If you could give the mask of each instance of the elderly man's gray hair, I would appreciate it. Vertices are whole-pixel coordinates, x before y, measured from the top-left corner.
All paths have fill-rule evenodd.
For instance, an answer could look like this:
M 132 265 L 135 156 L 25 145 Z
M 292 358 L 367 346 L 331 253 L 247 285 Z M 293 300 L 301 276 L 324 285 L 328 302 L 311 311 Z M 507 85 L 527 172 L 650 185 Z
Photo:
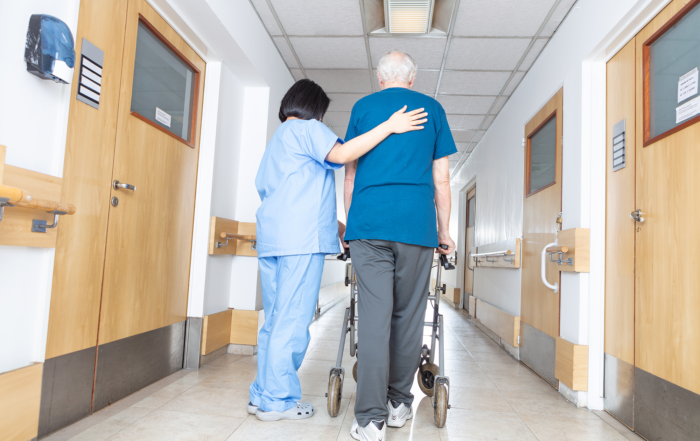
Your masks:
M 409 84 L 414 77 L 416 72 L 416 63 L 410 55 L 404 52 L 396 50 L 392 50 L 383 55 L 378 64 L 377 71 L 383 82 L 399 82 Z

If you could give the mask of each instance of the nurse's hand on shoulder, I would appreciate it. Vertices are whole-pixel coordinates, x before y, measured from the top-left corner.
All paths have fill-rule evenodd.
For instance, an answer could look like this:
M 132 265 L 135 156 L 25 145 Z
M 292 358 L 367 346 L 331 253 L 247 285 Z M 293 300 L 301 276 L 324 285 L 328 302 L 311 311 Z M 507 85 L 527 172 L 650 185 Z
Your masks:
M 422 125 L 426 122 L 428 113 L 424 112 L 424 108 L 421 108 L 406 112 L 407 106 L 404 106 L 403 108 L 393 114 L 387 122 L 392 133 L 402 133 L 410 131 L 420 130 L 424 129 Z

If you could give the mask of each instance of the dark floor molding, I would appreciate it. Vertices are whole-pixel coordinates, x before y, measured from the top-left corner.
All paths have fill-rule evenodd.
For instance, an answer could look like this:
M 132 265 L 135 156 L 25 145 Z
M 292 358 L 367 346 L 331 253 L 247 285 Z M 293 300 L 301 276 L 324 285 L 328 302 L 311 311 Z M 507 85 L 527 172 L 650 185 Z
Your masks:
M 631 428 L 633 427 L 633 408 L 634 366 L 609 354 L 605 353 L 604 368 L 604 408 L 612 415 L 626 425 Z
M 555 375 L 556 345 L 556 340 L 552 337 L 541 331 L 521 321 L 521 334 L 522 336 L 519 349 L 520 360 L 537 373 L 548 382 L 554 386 L 558 384 Z

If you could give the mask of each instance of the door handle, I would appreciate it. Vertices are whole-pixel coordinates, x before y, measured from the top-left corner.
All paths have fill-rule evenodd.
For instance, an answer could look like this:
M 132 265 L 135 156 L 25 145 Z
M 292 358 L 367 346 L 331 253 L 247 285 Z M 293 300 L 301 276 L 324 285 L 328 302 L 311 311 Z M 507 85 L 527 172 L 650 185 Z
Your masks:
M 541 256 L 541 278 L 544 285 L 550 289 L 554 290 L 555 293 L 558 293 L 558 282 L 555 282 L 553 285 L 549 283 L 546 278 L 546 259 L 547 251 L 546 253 L 547 248 L 558 245 L 556 241 L 552 243 L 548 244 L 543 248 Z
M 470 251 L 469 250 L 467 257 L 466 265 L 469 270 L 473 272 L 474 270 L 474 268 L 473 267 L 469 267 L 469 261 L 471 257 L 472 252 Z
M 638 209 L 637 210 L 630 213 L 630 217 L 637 222 L 642 223 L 644 223 L 645 219 L 641 216 L 645 213 L 640 212 L 642 211 Z
M 119 188 L 134 191 L 136 190 L 135 186 L 125 183 L 120 183 L 120 181 L 116 180 L 113 183 L 113 188 L 116 190 L 121 189 Z

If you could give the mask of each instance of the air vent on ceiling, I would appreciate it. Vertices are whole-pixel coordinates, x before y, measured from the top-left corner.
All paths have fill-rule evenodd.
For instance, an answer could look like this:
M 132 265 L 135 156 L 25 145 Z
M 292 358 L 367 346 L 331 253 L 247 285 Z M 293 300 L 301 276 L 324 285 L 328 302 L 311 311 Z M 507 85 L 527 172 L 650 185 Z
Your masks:
M 429 33 L 434 4 L 434 0 L 384 0 L 387 31 L 392 34 L 401 33 Z

